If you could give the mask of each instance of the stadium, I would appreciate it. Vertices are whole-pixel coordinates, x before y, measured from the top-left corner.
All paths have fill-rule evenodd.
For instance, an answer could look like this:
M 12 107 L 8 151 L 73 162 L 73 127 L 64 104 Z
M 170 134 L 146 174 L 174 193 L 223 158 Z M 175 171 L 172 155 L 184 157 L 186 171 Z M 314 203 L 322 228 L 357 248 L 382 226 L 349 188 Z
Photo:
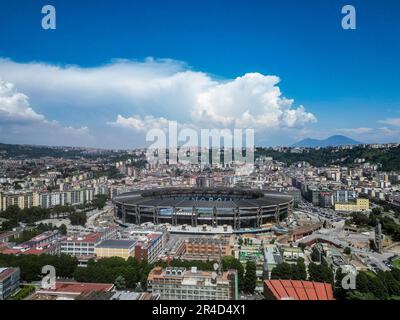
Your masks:
M 230 225 L 234 230 L 253 228 L 259 228 L 264 224 L 274 221 L 280 220 L 290 213 L 293 208 L 293 197 L 282 193 L 233 188 L 167 188 L 125 193 L 114 197 L 115 213 L 116 217 L 126 223 L 141 224 L 147 222 L 151 222 L 155 224 L 188 225 L 194 227 L 203 225 L 218 226 Z

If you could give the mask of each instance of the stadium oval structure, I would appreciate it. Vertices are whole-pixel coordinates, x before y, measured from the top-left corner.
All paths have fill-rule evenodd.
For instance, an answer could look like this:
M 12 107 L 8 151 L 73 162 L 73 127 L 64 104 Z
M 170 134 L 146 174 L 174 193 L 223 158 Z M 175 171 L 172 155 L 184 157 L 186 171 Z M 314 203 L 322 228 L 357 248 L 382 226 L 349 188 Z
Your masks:
M 168 223 L 174 226 L 181 225 L 189 225 L 195 227 L 203 225 L 218 226 L 230 225 L 235 230 L 246 228 L 259 228 L 264 224 L 281 219 L 293 210 L 293 196 L 281 193 L 247 189 L 229 188 L 163 188 L 125 193 L 114 197 L 115 213 L 116 217 L 126 223 L 139 224 L 149 222 L 156 224 Z

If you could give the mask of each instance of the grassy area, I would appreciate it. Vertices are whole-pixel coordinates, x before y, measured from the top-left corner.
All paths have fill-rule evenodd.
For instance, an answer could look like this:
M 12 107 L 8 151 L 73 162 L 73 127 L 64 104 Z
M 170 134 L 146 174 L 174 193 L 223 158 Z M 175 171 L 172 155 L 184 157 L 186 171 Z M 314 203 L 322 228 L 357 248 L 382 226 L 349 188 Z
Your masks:
M 398 269 L 400 269 L 400 258 L 397 259 L 393 261 L 393 266 Z
M 36 291 L 35 286 L 29 285 L 24 285 L 22 286 L 21 286 L 20 290 L 19 290 L 9 299 L 14 300 L 22 300 L 30 295 Z
M 366 273 L 365 274 L 369 275 L 367 276 L 376 277 L 377 276 L 373 271 L 369 270 L 364 272 Z

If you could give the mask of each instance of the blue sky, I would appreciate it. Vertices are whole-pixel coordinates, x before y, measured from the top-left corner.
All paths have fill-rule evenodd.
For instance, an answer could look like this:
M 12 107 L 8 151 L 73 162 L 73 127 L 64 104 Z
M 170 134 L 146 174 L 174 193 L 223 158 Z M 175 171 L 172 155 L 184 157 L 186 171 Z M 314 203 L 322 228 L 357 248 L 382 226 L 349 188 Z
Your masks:
M 149 127 L 162 126 L 163 120 L 177 120 L 184 125 L 203 124 L 210 118 L 214 126 L 256 126 L 256 143 L 264 145 L 290 144 L 304 137 L 324 138 L 332 134 L 344 134 L 364 142 L 388 142 L 397 140 L 400 132 L 400 3 L 395 0 L 339 1 L 335 0 L 273 1 L 204 0 L 200 1 L 155 0 L 139 1 L 117 0 L 112 1 L 44 0 L 1 0 L 0 8 L 0 77 L 3 81 L 3 100 L 0 95 L 0 112 L 4 115 L 0 125 L 0 140 L 4 142 L 99 146 L 110 147 L 135 147 L 143 144 L 145 130 Z M 41 28 L 41 7 L 46 4 L 55 5 L 57 12 L 57 30 L 46 31 Z M 357 30 L 341 29 L 341 8 L 348 3 L 354 5 L 357 13 Z M 278 87 L 281 93 L 263 106 L 260 97 L 253 97 L 251 89 L 259 88 L 268 96 Z M 242 104 L 220 104 L 223 96 Z M 288 107 L 283 97 L 294 100 Z M 243 117 L 248 108 L 252 119 Z M 266 76 L 279 77 L 279 82 Z M 10 100 L 19 103 L 10 107 Z M 272 111 L 277 102 L 281 107 Z M 221 119 L 227 114 L 228 120 Z

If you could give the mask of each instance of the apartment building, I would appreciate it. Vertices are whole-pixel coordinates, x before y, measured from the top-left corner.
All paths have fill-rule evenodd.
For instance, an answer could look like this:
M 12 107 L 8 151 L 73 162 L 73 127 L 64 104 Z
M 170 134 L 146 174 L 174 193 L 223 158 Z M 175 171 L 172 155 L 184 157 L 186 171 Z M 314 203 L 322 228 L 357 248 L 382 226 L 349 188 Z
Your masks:
M 13 192 L 9 193 L 0 193 L 0 212 L 6 210 L 8 207 L 13 206 L 17 206 L 21 209 L 29 208 L 37 206 L 39 206 L 39 197 L 38 193 L 34 192 Z
M 52 208 L 61 205 L 61 206 L 70 205 L 74 206 L 87 203 L 92 201 L 95 195 L 103 191 L 98 188 L 84 188 L 82 189 L 68 190 L 53 192 L 42 192 L 24 191 L 18 192 L 0 193 L 0 212 L 5 210 L 10 206 L 17 206 L 21 209 L 35 207 L 39 206 L 43 208 Z
M 39 205 L 43 208 L 52 208 L 58 205 L 64 206 L 67 205 L 73 205 L 71 206 L 87 203 L 93 200 L 95 193 L 95 188 L 86 188 L 84 189 L 80 189 L 64 191 L 59 192 L 43 193 L 39 193 Z
M 139 238 L 135 245 L 135 252 L 134 254 L 140 261 L 144 259 L 151 263 L 156 262 L 164 247 L 164 239 L 165 233 L 153 233 L 147 235 L 144 237 Z
M 190 270 L 183 268 L 174 268 L 170 267 L 163 269 L 160 267 L 156 267 L 149 273 L 148 280 L 148 289 L 151 293 L 160 295 L 160 300 L 235 300 L 238 298 L 237 275 L 236 270 L 231 270 L 219 274 L 212 272 L 200 271 L 194 267 Z
M 18 268 L 1 268 L 0 266 L 0 300 L 5 300 L 11 296 L 19 287 L 20 281 L 20 269 Z
M 184 258 L 188 260 L 219 260 L 220 257 L 231 255 L 233 248 L 233 243 L 232 239 L 228 238 L 198 238 L 189 238 L 184 241 L 185 251 Z

